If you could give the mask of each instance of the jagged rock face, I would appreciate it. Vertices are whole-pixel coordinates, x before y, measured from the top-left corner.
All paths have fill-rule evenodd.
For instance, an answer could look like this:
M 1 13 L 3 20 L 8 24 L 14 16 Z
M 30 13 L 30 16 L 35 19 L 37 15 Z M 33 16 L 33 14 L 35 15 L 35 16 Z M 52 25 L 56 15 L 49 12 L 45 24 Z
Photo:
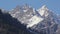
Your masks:
M 45 6 L 41 6 L 43 7 L 37 10 L 27 5 L 23 5 L 25 6 L 18 6 L 14 9 L 9 12 L 9 13 L 12 17 L 18 19 L 16 20 L 20 21 L 20 23 L 26 26 L 28 31 L 29 31 L 35 34 L 56 34 L 58 28 L 58 24 L 60 21 L 59 19 L 58 21 L 58 18 L 56 14 L 55 14 L 44 5 Z
M 32 17 L 34 17 L 32 16 L 36 13 L 34 13 L 34 9 L 30 7 L 26 6 L 22 6 L 22 8 L 20 7 L 21 8 L 17 7 L 13 10 L 10 12 L 8 12 L 12 15 L 11 16 L 16 18 L 24 24 L 29 23 L 27 21 Z
M 48 18 L 45 19 L 36 25 L 35 25 L 32 27 L 30 28 L 35 31 L 38 31 L 36 32 L 40 34 L 41 30 L 42 32 L 42 34 L 55 34 L 57 29 L 58 29 L 58 23 L 57 25 L 56 20 L 52 19 L 48 17 Z
M 57 26 L 58 26 L 58 21 L 56 20 L 57 18 L 55 14 L 51 11 L 45 5 L 41 8 L 37 10 L 33 10 L 34 9 L 26 5 L 24 5 L 23 7 L 19 8 L 19 11 L 16 11 L 16 13 L 14 13 L 15 11 L 12 11 L 14 14 L 16 19 L 16 18 L 22 22 L 22 24 L 25 24 L 27 28 L 30 28 L 29 32 L 31 30 L 32 32 L 35 32 L 37 33 L 40 34 L 41 30 L 43 32 L 44 31 L 44 33 L 41 34 L 55 34 L 57 29 Z M 10 14 L 12 15 L 10 11 Z M 21 8 L 23 8 L 21 9 Z M 16 10 L 16 9 L 15 10 Z M 18 16 L 19 16 L 19 17 Z M 18 17 L 18 18 L 17 17 Z M 45 31 L 46 31 L 46 32 Z

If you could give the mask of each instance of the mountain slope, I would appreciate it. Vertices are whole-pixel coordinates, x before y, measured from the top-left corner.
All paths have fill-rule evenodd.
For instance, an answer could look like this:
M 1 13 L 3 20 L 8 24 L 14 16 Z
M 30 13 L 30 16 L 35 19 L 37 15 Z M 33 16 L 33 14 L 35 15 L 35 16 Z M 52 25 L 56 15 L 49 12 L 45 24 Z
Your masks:
M 17 19 L 13 18 L 10 14 L 6 13 L 3 13 L 1 9 L 0 10 L 0 34 L 33 34 L 29 32 L 24 25 L 21 24 Z

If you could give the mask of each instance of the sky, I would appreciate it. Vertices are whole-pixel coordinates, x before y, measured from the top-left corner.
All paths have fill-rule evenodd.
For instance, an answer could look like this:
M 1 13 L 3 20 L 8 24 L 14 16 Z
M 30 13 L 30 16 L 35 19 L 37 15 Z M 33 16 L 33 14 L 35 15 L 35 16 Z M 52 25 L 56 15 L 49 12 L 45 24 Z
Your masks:
M 58 14 L 60 14 L 60 0 L 0 0 L 0 8 L 7 10 L 10 10 L 14 8 L 18 5 L 23 6 L 21 5 L 27 4 L 36 9 L 38 9 L 42 7 L 44 5 L 46 5 L 48 8 L 49 9 Z

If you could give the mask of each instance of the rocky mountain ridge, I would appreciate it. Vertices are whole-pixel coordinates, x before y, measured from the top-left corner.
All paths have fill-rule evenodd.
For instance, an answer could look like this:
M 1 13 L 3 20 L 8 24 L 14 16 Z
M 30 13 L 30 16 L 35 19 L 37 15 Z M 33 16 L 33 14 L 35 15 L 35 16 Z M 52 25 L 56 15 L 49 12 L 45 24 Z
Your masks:
M 59 29 L 59 27 L 58 27 L 60 23 L 60 21 L 57 15 L 47 8 L 46 5 L 42 6 L 41 8 L 37 10 L 26 4 L 27 5 L 19 6 L 18 6 L 12 10 L 8 12 L 12 17 L 17 19 L 22 25 L 26 26 L 27 30 L 31 32 L 31 33 L 38 34 L 59 34 L 57 32 Z

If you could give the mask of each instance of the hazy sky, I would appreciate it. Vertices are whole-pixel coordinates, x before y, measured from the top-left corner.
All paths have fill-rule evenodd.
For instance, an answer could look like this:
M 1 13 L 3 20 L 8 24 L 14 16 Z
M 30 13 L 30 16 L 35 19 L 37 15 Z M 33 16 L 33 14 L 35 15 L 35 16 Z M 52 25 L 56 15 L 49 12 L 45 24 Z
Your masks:
M 60 14 L 60 0 L 0 0 L 0 8 L 2 8 L 6 10 L 10 10 L 14 8 L 18 5 L 21 5 L 19 6 L 26 4 L 26 3 L 34 8 L 38 9 L 39 8 L 44 5 L 46 5 L 48 8 L 56 13 Z

